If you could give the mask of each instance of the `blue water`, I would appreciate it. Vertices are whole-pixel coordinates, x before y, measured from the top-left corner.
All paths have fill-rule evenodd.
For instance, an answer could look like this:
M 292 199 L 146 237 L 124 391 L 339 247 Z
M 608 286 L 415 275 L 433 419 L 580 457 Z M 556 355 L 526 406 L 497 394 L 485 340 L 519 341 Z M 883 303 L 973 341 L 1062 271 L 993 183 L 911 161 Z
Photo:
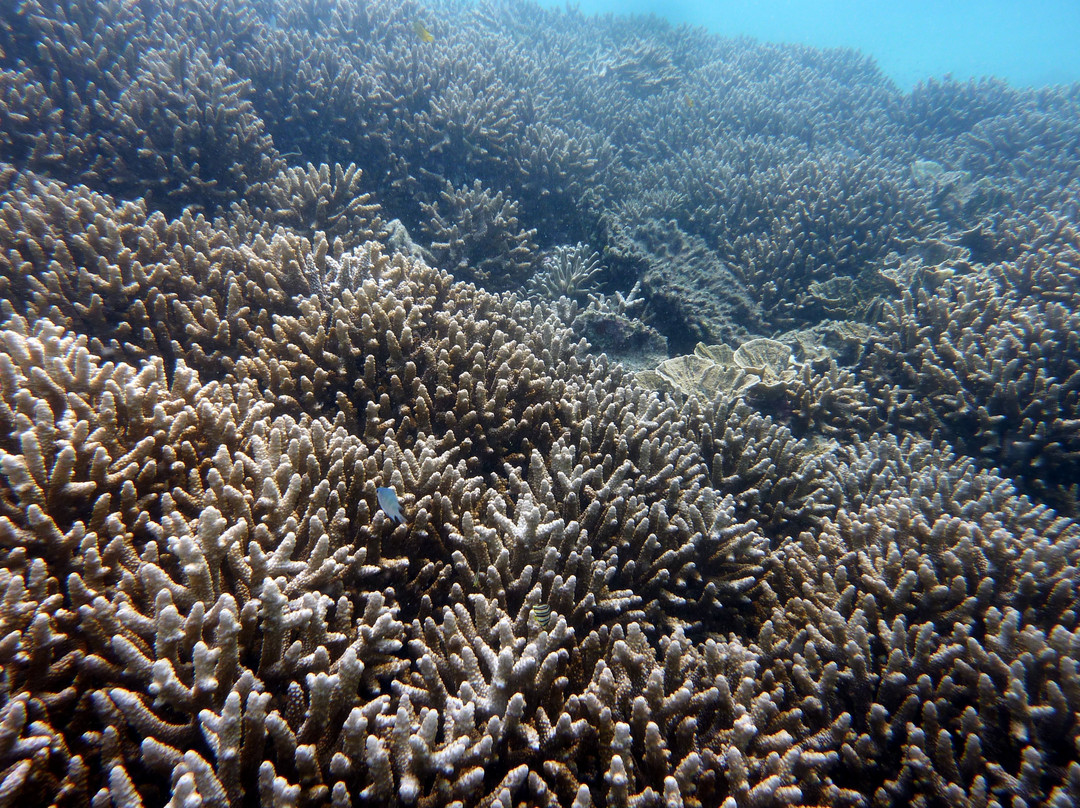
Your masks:
M 1001 77 L 1016 85 L 1031 86 L 1080 81 L 1080 0 L 1036 0 L 1028 2 L 997 0 L 918 0 L 886 2 L 875 0 L 673 0 L 582 0 L 578 5 L 583 13 L 655 14 L 676 23 L 700 25 L 723 36 L 750 36 L 769 41 L 799 43 L 821 47 L 851 47 L 873 56 L 884 72 L 906 90 L 919 81 L 948 74 L 958 79 L 985 76 Z M 562 2 L 546 2 L 548 6 L 563 7 Z

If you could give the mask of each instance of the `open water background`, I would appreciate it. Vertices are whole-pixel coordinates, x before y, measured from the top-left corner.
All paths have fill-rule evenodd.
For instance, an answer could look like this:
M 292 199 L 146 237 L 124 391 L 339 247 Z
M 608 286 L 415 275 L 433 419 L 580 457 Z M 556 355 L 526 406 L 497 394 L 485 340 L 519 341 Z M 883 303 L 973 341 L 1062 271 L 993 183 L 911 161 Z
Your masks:
M 654 14 L 676 23 L 699 25 L 724 36 L 749 36 L 769 41 L 800 43 L 820 47 L 851 47 L 873 56 L 884 72 L 906 91 L 920 81 L 949 74 L 958 79 L 995 75 L 1021 87 L 1080 81 L 1080 0 L 1044 0 L 1040 2 L 1008 2 L 1004 0 L 906 0 L 902 2 L 878 2 L 874 0 L 607 0 L 584 0 L 577 4 L 583 13 Z M 562 7 L 563 2 L 545 2 L 547 6 Z

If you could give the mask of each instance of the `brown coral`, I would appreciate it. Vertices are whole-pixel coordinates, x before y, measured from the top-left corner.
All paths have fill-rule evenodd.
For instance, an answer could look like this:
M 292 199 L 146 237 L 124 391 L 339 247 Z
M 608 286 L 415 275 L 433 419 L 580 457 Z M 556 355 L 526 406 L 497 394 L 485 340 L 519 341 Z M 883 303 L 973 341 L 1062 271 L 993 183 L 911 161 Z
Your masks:
M 50 723 L 80 728 L 49 761 L 50 777 L 14 769 L 27 793 L 90 787 L 67 772 L 77 763 L 117 773 L 107 786 L 117 800 L 125 788 L 152 795 L 170 771 L 173 796 L 197 794 L 235 802 L 245 793 L 284 794 L 297 785 L 306 800 L 322 800 L 334 790 L 413 801 L 451 793 L 469 802 L 531 780 L 533 790 L 566 796 L 601 785 L 606 768 L 581 768 L 577 748 L 611 749 L 587 694 L 621 646 L 609 632 L 692 625 L 756 585 L 762 541 L 707 489 L 690 482 L 704 473 L 692 445 L 679 438 L 678 413 L 648 394 L 621 386 L 611 368 L 575 359 L 566 329 L 517 305 L 450 282 L 447 276 L 367 245 L 362 252 L 316 258 L 338 282 L 333 297 L 262 297 L 275 326 L 238 333 L 252 347 L 238 358 L 191 341 L 168 379 L 161 359 L 105 364 L 64 327 L 11 316 L 5 336 L 4 416 L 16 440 L 4 452 L 7 542 L 24 548 L 7 556 L 12 602 L 5 662 L 10 690 L 49 706 Z M 244 308 L 252 288 L 211 272 L 197 307 L 176 303 L 182 329 L 223 315 L 216 305 Z M 394 530 L 374 506 L 374 486 L 382 482 L 401 491 L 411 522 Z M 634 774 L 630 748 L 617 756 L 632 790 L 664 790 L 665 768 Z M 297 285 L 299 260 L 282 244 L 265 288 Z M 93 331 L 60 287 L 51 289 L 53 308 Z M 530 609 L 541 601 L 558 616 L 540 635 Z M 487 782 L 494 752 L 514 764 L 497 783 Z M 607 414 L 613 408 L 641 414 L 617 429 Z M 64 592 L 71 605 L 33 593 L 42 574 L 47 591 Z M 530 664 L 549 671 L 554 688 L 532 680 Z M 187 357 L 224 380 L 203 383 Z M 206 239 L 219 263 L 233 252 Z M 86 516 L 75 506 L 90 496 L 98 505 Z M 61 689 L 74 670 L 77 687 Z
M 1070 805 L 1080 799 L 1077 652 L 1079 529 L 1045 503 L 1075 512 L 1077 369 L 1074 93 L 933 82 L 902 97 L 860 56 L 730 41 L 640 21 L 604 20 L 519 6 L 438 7 L 433 42 L 416 37 L 411 0 L 350 4 L 177 2 L 147 17 L 144 5 L 30 2 L 0 23 L 0 601 L 0 803 L 120 805 L 457 805 L 464 806 Z M 477 288 L 517 291 L 537 265 L 539 245 L 595 244 L 613 293 L 578 311 Z M 700 336 L 730 341 L 663 364 L 687 390 L 677 398 L 645 386 L 578 338 L 608 329 L 662 347 L 641 316 L 688 352 Z M 381 485 L 398 492 L 407 520 L 397 525 L 377 505 Z M 918 161 L 940 165 L 950 181 L 924 183 L 909 170 Z M 443 272 L 408 240 L 408 229 L 429 239 Z

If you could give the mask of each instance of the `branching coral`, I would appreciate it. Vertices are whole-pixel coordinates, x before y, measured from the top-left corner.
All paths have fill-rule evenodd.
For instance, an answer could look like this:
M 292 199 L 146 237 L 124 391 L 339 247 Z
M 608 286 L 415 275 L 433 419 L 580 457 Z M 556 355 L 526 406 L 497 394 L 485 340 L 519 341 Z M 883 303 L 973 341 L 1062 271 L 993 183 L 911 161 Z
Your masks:
M 987 458 L 1019 481 L 1025 489 L 1071 514 L 1077 512 L 1077 489 L 1075 483 L 1080 362 L 1076 348 L 1076 272 L 1070 268 L 1080 265 L 1080 241 L 1075 226 L 1066 219 L 1047 215 L 1039 222 L 1014 221 L 1009 229 L 1025 229 L 1030 240 L 1011 260 L 946 279 L 934 293 L 908 294 L 887 309 L 882 338 L 863 363 L 870 386 L 895 421 L 928 434 L 939 433 L 966 454 Z
M 335 791 L 408 801 L 451 794 L 472 804 L 509 787 L 567 796 L 603 786 L 609 766 L 644 766 L 599 721 L 589 687 L 607 687 L 603 670 L 616 665 L 623 631 L 648 653 L 643 637 L 699 628 L 703 616 L 739 607 L 762 573 L 763 540 L 703 483 L 703 467 L 676 411 L 645 392 L 622 386 L 616 369 L 576 358 L 567 329 L 522 305 L 498 300 L 405 258 L 388 259 L 374 244 L 340 257 L 293 254 L 283 238 L 269 266 L 279 288 L 301 283 L 300 262 L 325 262 L 323 295 L 266 298 L 276 328 L 241 333 L 251 348 L 235 361 L 224 349 L 200 351 L 197 342 L 176 359 L 171 382 L 159 357 L 137 365 L 105 363 L 87 348 L 103 342 L 11 314 L 5 334 L 4 417 L 16 441 L 4 449 L 5 531 L 11 575 L 10 654 L 4 658 L 9 690 L 49 703 L 54 727 L 84 702 L 61 695 L 72 670 L 94 706 L 93 735 L 48 759 L 63 788 L 86 794 L 72 766 L 117 772 L 107 786 L 118 800 L 126 787 L 148 795 L 168 780 L 175 800 L 196 793 L 234 802 L 249 793 L 278 800 L 292 788 L 317 801 Z M 248 292 L 224 275 L 208 275 L 196 322 L 212 315 L 215 304 L 242 305 Z M 388 483 L 401 493 L 410 523 L 395 528 L 375 506 L 375 485 Z M 662 793 L 668 773 L 654 765 L 629 779 L 634 789 Z M 81 321 L 60 287 L 41 289 L 75 323 L 106 336 L 108 326 Z M 33 594 L 40 575 L 72 605 Z M 45 794 L 51 781 L 35 774 L 19 788 Z M 203 383 L 188 357 L 226 381 Z M 541 602 L 554 614 L 542 628 L 531 615 Z M 600 768 L 584 764 L 582 745 L 601 754 Z M 496 782 L 488 782 L 494 756 L 507 763 Z M 23 601 L 30 596 L 48 599 L 45 613 Z M 89 496 L 98 504 L 90 515 L 78 511 Z M 617 426 L 615 413 L 639 413 Z
M 436 263 L 464 280 L 472 280 L 495 290 L 514 288 L 528 278 L 533 268 L 535 245 L 533 241 L 535 231 L 522 229 L 517 218 L 518 203 L 507 199 L 502 191 L 493 195 L 476 180 L 471 188 L 449 189 L 442 192 L 443 209 L 440 213 L 438 203 L 423 206 L 428 219 L 423 224 L 424 232 L 431 238 L 430 249 Z
M 344 167 L 336 163 L 332 168 L 324 164 L 318 167 L 309 164 L 305 167 L 284 170 L 271 182 L 252 185 L 247 197 L 247 215 L 253 225 L 265 227 L 264 238 L 271 238 L 274 227 L 281 225 L 298 235 L 314 240 L 316 232 L 322 232 L 330 243 L 340 240 L 339 250 L 350 249 L 364 242 L 386 236 L 379 206 L 361 187 L 363 172 L 354 164 Z M 250 211 L 252 203 L 257 207 Z
M 510 5 L 294 2 L 145 5 L 27 1 L 0 23 L 0 804 L 108 806 L 473 806 L 1070 805 L 1080 801 L 1079 528 L 1062 513 L 1076 513 L 1077 356 L 1076 93 L 932 82 L 902 96 L 863 56 L 717 39 L 699 31 Z M 516 294 L 536 272 L 543 246 L 555 260 L 541 286 L 579 300 L 524 300 Z M 608 357 L 667 351 L 685 353 L 638 377 Z M 399 496 L 403 521 L 378 507 L 384 487 Z M 932 183 L 910 168 L 964 172 Z
M 591 294 L 599 291 L 599 277 L 605 270 L 601 263 L 599 254 L 587 245 L 579 242 L 575 245 L 562 245 L 552 249 L 543 259 L 542 264 L 543 268 L 530 280 L 529 286 L 530 292 L 537 295 L 541 294 L 553 300 L 563 297 L 582 302 Z

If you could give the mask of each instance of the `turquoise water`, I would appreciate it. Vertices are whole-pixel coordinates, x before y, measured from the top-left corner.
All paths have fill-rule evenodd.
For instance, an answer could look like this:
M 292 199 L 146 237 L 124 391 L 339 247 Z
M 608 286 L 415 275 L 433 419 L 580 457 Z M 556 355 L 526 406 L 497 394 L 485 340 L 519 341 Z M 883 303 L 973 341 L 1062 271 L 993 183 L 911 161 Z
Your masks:
M 673 22 L 700 25 L 725 36 L 746 35 L 769 41 L 794 42 L 821 47 L 854 47 L 874 57 L 883 70 L 906 90 L 922 79 L 950 74 L 957 79 L 993 75 L 1023 87 L 1080 81 L 1080 0 L 1056 0 L 1030 3 L 991 1 L 948 0 L 883 3 L 870 0 L 712 0 L 706 3 L 683 0 L 583 0 L 578 5 L 583 13 L 655 14 Z M 548 2 L 548 6 L 561 7 L 563 3 Z

